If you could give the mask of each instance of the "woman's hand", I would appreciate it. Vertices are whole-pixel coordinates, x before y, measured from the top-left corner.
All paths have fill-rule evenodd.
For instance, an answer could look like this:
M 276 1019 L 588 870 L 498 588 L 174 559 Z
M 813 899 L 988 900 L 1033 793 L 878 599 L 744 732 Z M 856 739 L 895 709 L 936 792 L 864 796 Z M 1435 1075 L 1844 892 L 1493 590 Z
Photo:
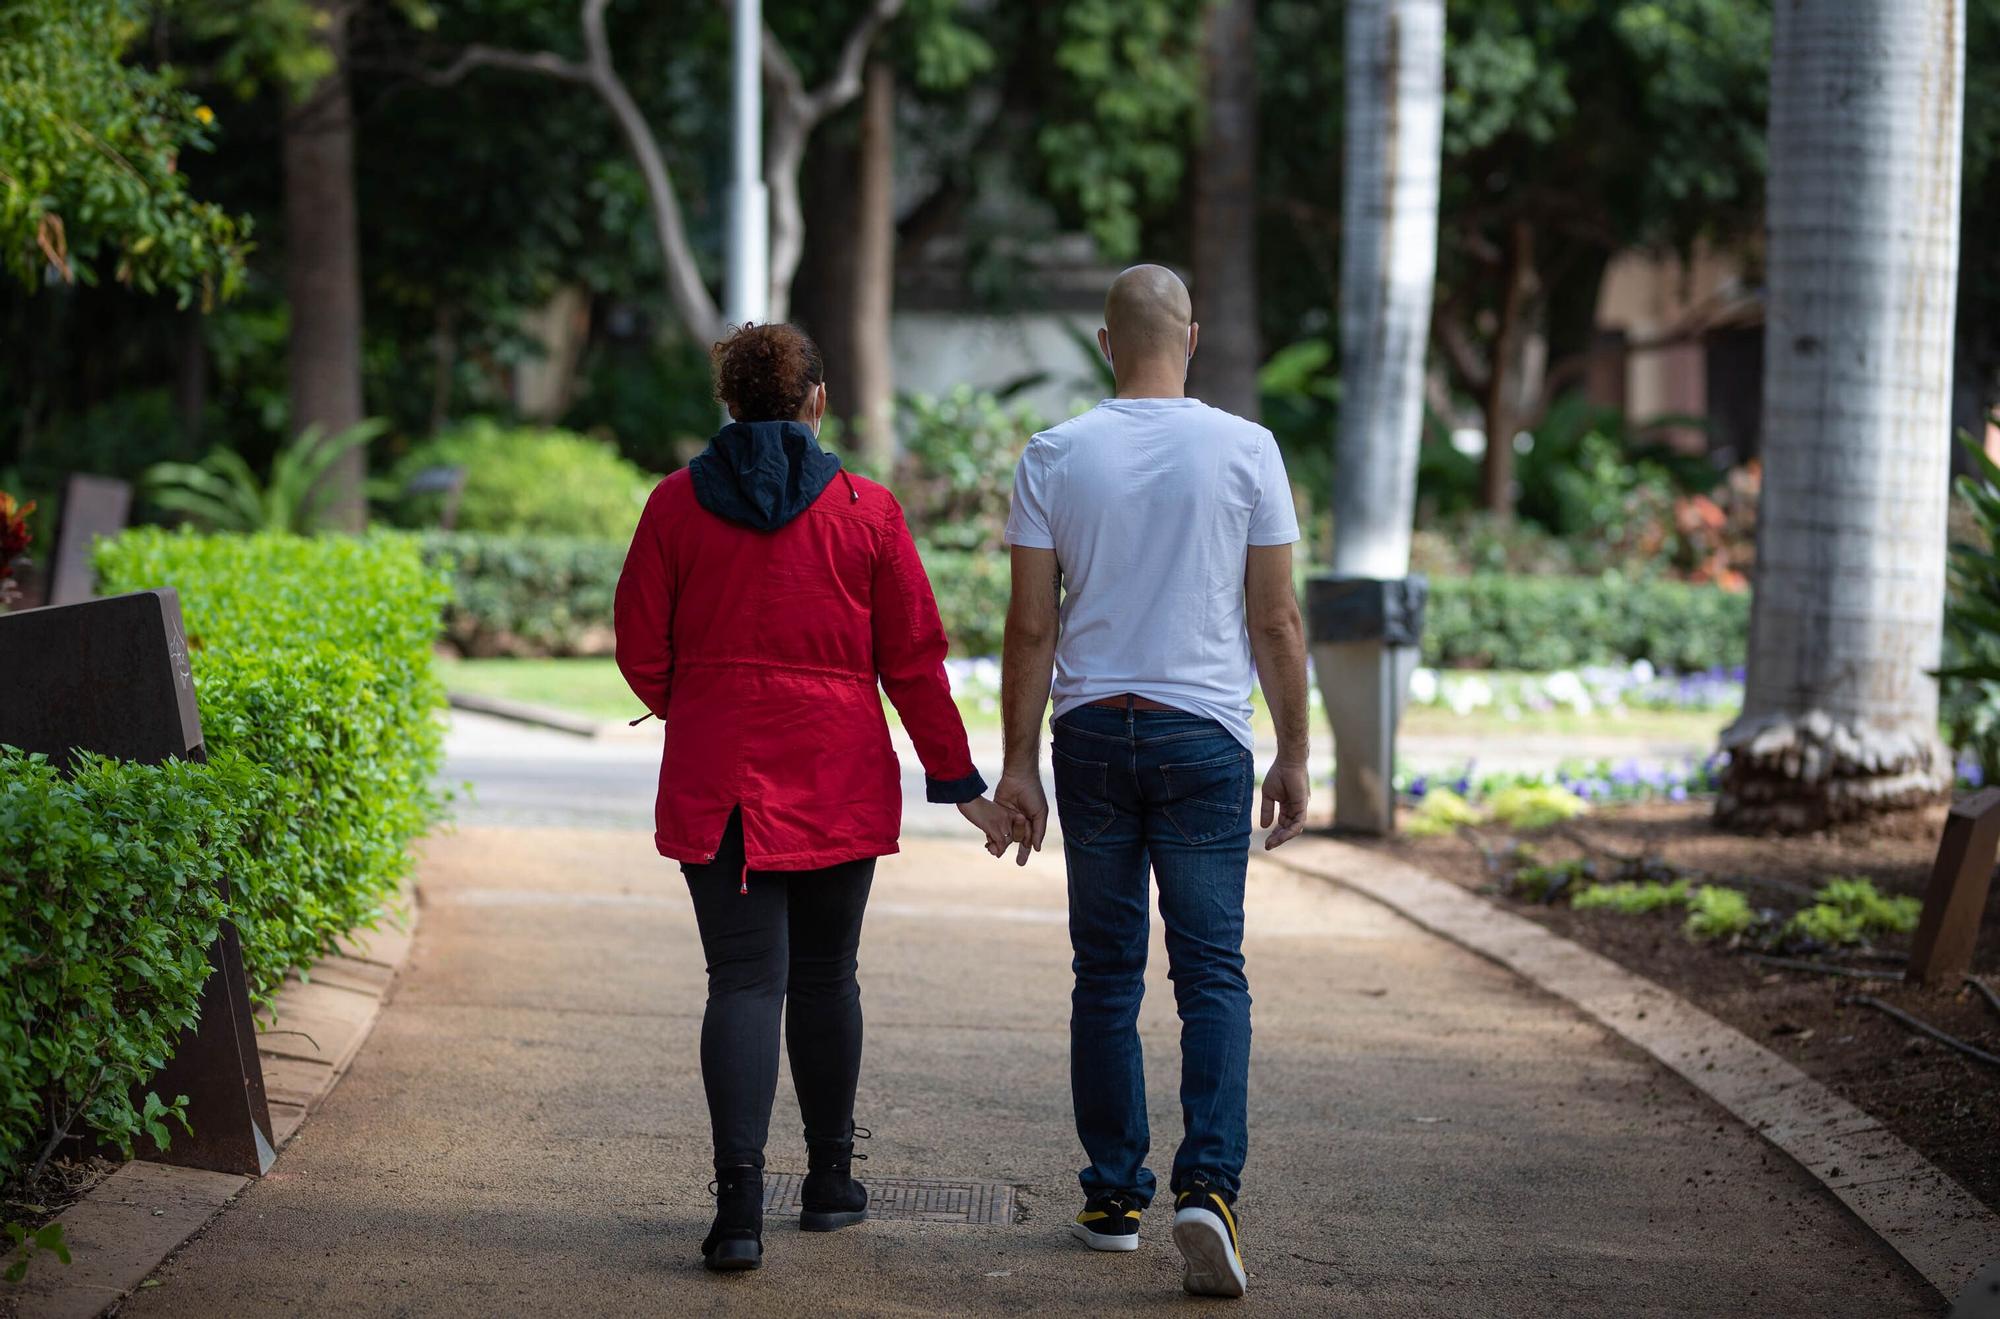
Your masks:
M 985 835 L 987 852 L 996 857 L 1002 856 L 1012 844 L 1027 837 L 1028 824 L 1024 817 L 983 796 L 958 805 L 959 813 Z

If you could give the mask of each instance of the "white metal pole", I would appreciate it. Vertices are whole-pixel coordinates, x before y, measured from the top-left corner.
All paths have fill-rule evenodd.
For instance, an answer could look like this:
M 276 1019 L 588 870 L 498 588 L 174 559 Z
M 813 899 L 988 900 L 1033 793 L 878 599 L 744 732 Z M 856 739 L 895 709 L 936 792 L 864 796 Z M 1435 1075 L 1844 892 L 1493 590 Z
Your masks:
M 761 0 L 735 0 L 732 51 L 732 175 L 728 199 L 729 222 L 724 307 L 725 321 L 736 325 L 767 320 L 769 308 L 769 198 L 762 176 Z

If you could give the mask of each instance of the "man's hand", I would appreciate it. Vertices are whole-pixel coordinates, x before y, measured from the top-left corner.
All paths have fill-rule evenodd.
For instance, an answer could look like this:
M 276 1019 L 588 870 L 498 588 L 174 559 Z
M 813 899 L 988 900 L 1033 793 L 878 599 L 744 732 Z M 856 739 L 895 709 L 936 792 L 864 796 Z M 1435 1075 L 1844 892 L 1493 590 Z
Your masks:
M 1263 783 L 1261 825 L 1270 831 L 1265 841 L 1266 850 L 1274 849 L 1303 832 L 1310 793 L 1309 777 L 1305 765 L 1280 762 L 1273 765 Z
M 987 851 L 995 857 L 1003 856 L 1011 844 L 1027 836 L 1028 826 L 1024 818 L 984 796 L 957 805 L 961 815 L 985 834 Z
M 1048 821 L 1048 805 L 1037 770 L 1024 774 L 1004 773 L 994 792 L 994 803 L 1025 820 L 1025 832 L 1015 839 L 1018 844 L 1017 865 L 1026 866 L 1031 848 L 1037 852 L 1042 848 Z

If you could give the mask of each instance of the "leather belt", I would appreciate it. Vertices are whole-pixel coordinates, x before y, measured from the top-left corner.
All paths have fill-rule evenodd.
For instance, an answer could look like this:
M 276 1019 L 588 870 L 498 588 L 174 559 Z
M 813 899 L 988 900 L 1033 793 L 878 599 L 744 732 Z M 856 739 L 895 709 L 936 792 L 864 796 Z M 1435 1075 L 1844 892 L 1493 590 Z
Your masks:
M 1090 707 L 1157 712 L 1185 713 L 1176 707 L 1147 698 L 1128 694 L 1104 698 L 1088 703 Z

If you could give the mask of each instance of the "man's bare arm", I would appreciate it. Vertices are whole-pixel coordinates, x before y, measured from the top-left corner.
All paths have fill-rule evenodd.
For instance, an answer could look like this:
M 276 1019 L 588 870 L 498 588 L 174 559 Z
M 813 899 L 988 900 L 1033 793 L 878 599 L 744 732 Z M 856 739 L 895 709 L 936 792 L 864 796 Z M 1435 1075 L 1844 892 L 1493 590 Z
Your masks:
M 1031 847 L 1040 851 L 1047 828 L 1048 809 L 1039 774 L 1039 742 L 1042 723 L 1048 707 L 1059 623 L 1060 570 L 1055 552 L 1046 549 L 1014 547 L 1011 552 L 1011 595 L 1005 630 L 1002 673 L 1002 701 L 1004 762 L 1002 776 L 994 795 L 995 801 L 1028 818 L 1029 838 L 1018 848 L 1017 863 L 1025 865 Z
M 1270 829 L 1265 848 L 1274 848 L 1302 833 L 1310 790 L 1307 771 L 1309 748 L 1309 716 L 1304 629 L 1292 578 L 1292 546 L 1286 545 L 1249 547 L 1246 572 L 1246 622 L 1260 682 L 1277 731 L 1278 755 L 1263 785 L 1262 826 Z

